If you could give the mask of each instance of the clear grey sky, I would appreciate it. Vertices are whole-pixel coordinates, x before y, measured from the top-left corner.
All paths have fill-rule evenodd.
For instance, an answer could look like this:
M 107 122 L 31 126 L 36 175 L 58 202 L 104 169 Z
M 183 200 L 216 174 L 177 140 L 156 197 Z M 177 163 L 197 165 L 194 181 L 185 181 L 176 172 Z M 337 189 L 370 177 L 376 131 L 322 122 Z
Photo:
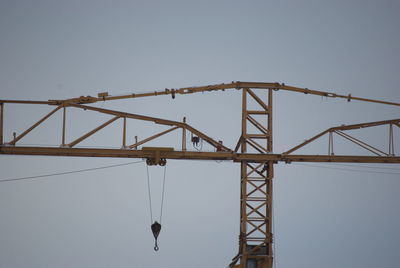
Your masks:
M 0 99 L 26 99 L 41 100 L 76 97 L 106 91 L 113 95 L 235 81 L 283 82 L 291 85 L 364 97 L 400 102 L 400 36 L 400 0 L 300 1 L 38 1 L 0 0 Z M 146 181 L 146 167 L 144 163 L 103 170 L 0 184 L 0 267 L 20 268 L 75 267 L 225 267 L 237 252 L 239 225 L 239 166 L 233 163 L 168 161 L 166 193 L 159 253 L 153 251 Z M 276 268 L 303 267 L 314 268 L 327 267 L 399 267 L 398 251 L 400 240 L 400 175 L 400 165 L 376 165 L 360 166 L 277 164 L 275 172 L 275 218 Z M 397 118 L 400 114 L 400 108 L 316 97 L 277 91 L 274 97 L 274 152 L 279 153 L 332 126 Z M 235 145 L 240 134 L 240 93 L 230 92 L 159 98 L 100 103 L 96 106 L 177 120 L 187 117 L 190 124 L 231 147 Z M 5 179 L 69 171 L 129 162 L 136 160 L 112 159 L 0 156 L 0 179 Z M 13 131 L 20 133 L 48 111 L 49 107 L 6 105 L 5 138 L 10 141 Z M 71 141 L 107 119 L 88 112 L 81 115 L 71 110 L 68 114 L 67 140 Z M 23 140 L 22 144 L 60 144 L 61 113 Z M 121 146 L 120 121 L 86 142 L 82 146 Z M 387 128 L 380 128 L 369 132 L 354 132 L 361 138 L 387 150 Z M 150 170 L 153 188 L 154 214 L 159 214 L 162 169 L 153 166 Z M 154 134 L 159 130 L 156 125 L 133 122 L 128 125 L 129 139 Z M 350 144 L 337 140 L 337 154 L 369 154 Z M 325 155 L 328 143 L 324 140 L 302 151 Z M 179 137 L 172 135 L 155 145 L 169 146 L 178 145 Z M 395 129 L 397 153 L 400 149 L 399 129 Z M 343 169 L 362 169 L 363 173 Z

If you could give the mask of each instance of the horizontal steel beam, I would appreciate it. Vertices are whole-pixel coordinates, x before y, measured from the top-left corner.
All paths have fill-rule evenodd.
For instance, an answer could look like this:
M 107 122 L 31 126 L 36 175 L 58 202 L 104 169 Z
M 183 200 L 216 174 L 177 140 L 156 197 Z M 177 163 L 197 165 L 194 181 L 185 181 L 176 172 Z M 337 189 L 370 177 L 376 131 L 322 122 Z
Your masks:
M 283 83 L 257 82 L 242 82 L 238 81 L 236 82 L 218 84 L 203 86 L 189 87 L 174 89 L 168 89 L 143 93 L 134 93 L 125 95 L 113 96 L 100 96 L 96 97 L 90 96 L 80 96 L 82 97 L 63 100 L 36 101 L 22 100 L 0 100 L 0 103 L 9 103 L 32 104 L 46 104 L 50 105 L 71 104 L 83 104 L 94 103 L 100 101 L 104 101 L 124 99 L 156 96 L 165 95 L 172 95 L 173 98 L 177 94 L 188 94 L 204 92 L 215 91 L 230 89 L 241 89 L 246 88 L 283 90 L 307 94 L 336 98 L 342 98 L 348 100 L 348 101 L 353 100 L 391 105 L 400 106 L 400 103 L 355 97 L 350 94 L 348 95 L 343 95 L 329 92 L 314 90 L 286 85 Z
M 239 162 L 243 161 L 260 163 L 268 161 L 283 162 L 287 163 L 296 162 L 339 162 L 362 163 L 391 163 L 400 164 L 400 157 L 390 156 L 363 156 L 341 155 L 293 155 L 271 154 L 238 153 L 232 152 L 201 152 L 179 151 L 160 151 L 160 158 L 183 160 L 221 160 Z M 0 146 L 0 154 L 13 155 L 31 155 L 54 156 L 90 157 L 125 158 L 155 158 L 156 151 L 143 150 L 113 149 L 79 148 L 36 147 L 10 146 Z

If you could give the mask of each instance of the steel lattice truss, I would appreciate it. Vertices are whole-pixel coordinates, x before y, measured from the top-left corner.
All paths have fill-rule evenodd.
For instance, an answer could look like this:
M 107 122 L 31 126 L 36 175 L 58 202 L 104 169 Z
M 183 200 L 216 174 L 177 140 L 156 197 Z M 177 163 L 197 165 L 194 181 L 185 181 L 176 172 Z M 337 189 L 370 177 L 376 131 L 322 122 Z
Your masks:
M 400 119 L 381 121 L 334 127 L 322 132 L 289 150 L 280 154 L 273 154 L 272 104 L 274 91 L 285 90 L 328 97 L 363 101 L 400 106 L 399 103 L 380 101 L 294 87 L 276 83 L 233 82 L 228 84 L 222 84 L 199 87 L 193 87 L 119 96 L 108 96 L 108 93 L 100 93 L 98 97 L 89 96 L 63 100 L 36 101 L 14 100 L 0 100 L 0 154 L 66 156 L 141 158 L 146 159 L 149 165 L 164 165 L 167 159 L 200 160 L 227 160 L 241 163 L 240 221 L 239 252 L 230 265 L 232 268 L 240 260 L 240 267 L 272 267 L 274 254 L 273 249 L 272 219 L 273 167 L 276 162 L 344 162 L 367 163 L 400 163 L 400 158 L 395 152 L 394 128 L 400 127 Z M 223 90 L 228 89 L 242 90 L 242 130 L 235 149 L 229 148 L 186 123 L 185 119 L 181 122 L 89 106 L 98 101 L 166 95 L 188 94 L 200 92 Z M 56 107 L 19 135 L 15 134 L 12 140 L 4 142 L 4 118 L 5 106 L 14 103 L 56 106 Z M 18 146 L 19 142 L 35 129 L 58 111 L 63 111 L 60 147 Z M 66 119 L 67 109 L 91 110 L 112 117 L 105 122 L 72 141 L 66 141 Z M 78 147 L 80 143 L 118 120 L 123 120 L 122 131 L 121 149 L 88 148 Z M 152 122 L 169 128 L 132 144 L 126 143 L 126 120 L 138 120 Z M 348 130 L 368 128 L 387 125 L 389 130 L 388 141 L 389 146 L 387 151 L 375 147 L 347 133 Z M 350 141 L 365 149 L 370 155 L 338 155 L 334 154 L 333 139 L 334 134 Z M 183 135 L 180 150 L 170 147 L 142 147 L 146 143 L 178 130 Z M 297 150 L 324 136 L 328 134 L 328 153 L 320 155 L 306 155 L 292 154 Z M 192 151 L 186 150 L 186 137 L 188 133 L 204 141 L 214 148 L 214 152 Z

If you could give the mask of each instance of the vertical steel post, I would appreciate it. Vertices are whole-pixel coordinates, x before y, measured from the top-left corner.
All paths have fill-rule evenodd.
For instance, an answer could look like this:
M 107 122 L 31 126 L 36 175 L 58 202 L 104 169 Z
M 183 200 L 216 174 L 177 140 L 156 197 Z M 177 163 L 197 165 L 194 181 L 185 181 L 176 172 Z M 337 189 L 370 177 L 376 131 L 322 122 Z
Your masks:
M 186 151 L 186 129 L 184 128 L 182 128 L 182 151 Z M 183 122 L 185 125 L 186 121 L 186 117 L 183 117 Z
M 333 135 L 332 131 L 329 132 L 328 147 L 328 155 L 334 155 L 333 142 Z
M 126 146 L 126 117 L 124 117 L 123 120 L 123 131 L 122 144 L 122 148 L 124 148 L 125 150 Z
M 139 143 L 138 142 L 138 136 L 135 136 L 135 144 Z M 134 148 L 136 151 L 138 149 L 136 145 Z
M 390 156 L 394 156 L 395 155 L 394 150 L 394 141 L 393 128 L 393 124 L 390 124 L 389 127 L 389 151 L 388 155 Z
M 4 115 L 4 103 L 0 103 L 0 145 L 3 145 L 3 131 Z
M 65 140 L 66 124 L 66 106 L 64 106 L 63 109 L 63 118 L 62 133 L 62 141 L 61 146 L 64 147 L 66 146 Z
M 239 248 L 241 256 L 240 261 L 244 268 L 246 268 L 247 260 L 247 239 L 246 235 L 247 231 L 247 211 L 246 213 L 247 207 L 246 203 L 247 187 L 247 182 L 246 175 L 247 171 L 246 162 L 242 160 L 241 165 L 241 179 L 240 183 L 241 187 L 240 192 L 240 231 L 239 240 L 240 238 L 239 244 L 240 244 Z M 247 135 L 247 92 L 247 88 L 242 89 L 242 139 L 241 150 L 242 154 L 247 152 L 247 145 L 246 141 Z
M 273 106 L 273 90 L 271 89 L 269 89 L 268 94 L 268 123 L 267 128 L 268 132 L 267 141 L 267 150 L 268 152 L 272 152 L 273 150 L 273 141 L 272 137 L 273 129 L 273 118 L 272 114 Z
M 267 200 L 266 209 L 266 216 L 265 221 L 267 234 L 266 237 L 266 248 L 267 250 L 266 255 L 265 262 L 262 267 L 271 268 L 273 267 L 273 259 L 274 255 L 273 248 L 273 235 L 272 231 L 273 219 L 274 215 L 273 214 L 273 177 L 274 173 L 273 166 L 274 162 L 270 161 L 266 163 L 266 180 L 265 180 L 267 188 L 266 189 Z M 273 130 L 273 98 L 273 90 L 269 88 L 268 97 L 268 123 L 267 128 L 268 132 L 267 139 L 267 152 L 272 153 L 273 151 L 273 140 L 272 136 Z

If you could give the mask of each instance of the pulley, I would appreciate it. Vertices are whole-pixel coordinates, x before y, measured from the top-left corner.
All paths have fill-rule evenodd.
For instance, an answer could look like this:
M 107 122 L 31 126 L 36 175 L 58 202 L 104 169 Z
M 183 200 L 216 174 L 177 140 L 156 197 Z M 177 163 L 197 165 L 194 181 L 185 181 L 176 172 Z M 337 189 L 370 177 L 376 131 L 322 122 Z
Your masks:
M 155 243 L 154 250 L 156 251 L 160 250 L 159 249 L 157 242 L 158 237 L 161 230 L 161 224 L 156 221 L 151 225 L 151 229 L 155 239 Z

